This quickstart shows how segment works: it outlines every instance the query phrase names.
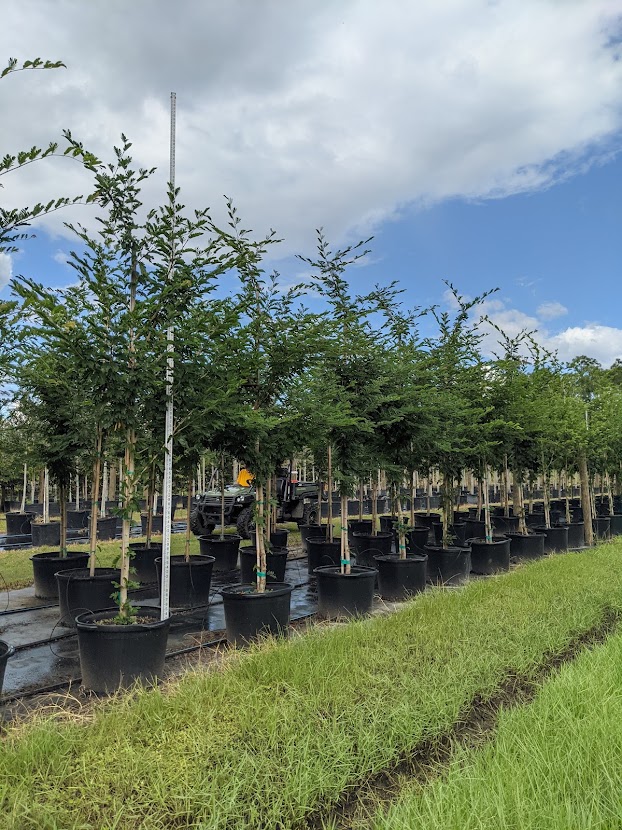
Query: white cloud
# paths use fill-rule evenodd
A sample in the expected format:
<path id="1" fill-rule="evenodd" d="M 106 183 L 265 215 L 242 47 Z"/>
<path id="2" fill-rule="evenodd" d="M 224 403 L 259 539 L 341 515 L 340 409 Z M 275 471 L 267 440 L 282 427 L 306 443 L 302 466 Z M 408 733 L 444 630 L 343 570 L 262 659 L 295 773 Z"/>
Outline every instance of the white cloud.
<path id="1" fill-rule="evenodd" d="M 607 367 L 618 358 L 622 359 L 622 329 L 589 322 L 581 326 L 573 326 L 556 333 L 551 332 L 542 322 L 547 316 L 541 312 L 542 306 L 538 310 L 538 318 L 515 308 L 508 308 L 504 301 L 486 301 L 477 307 L 476 311 L 486 316 L 510 338 L 515 338 L 523 331 L 531 333 L 535 341 L 547 350 L 555 354 L 563 361 L 569 361 L 582 354 L 595 359 Z M 500 337 L 493 327 L 484 323 L 482 330 L 485 334 L 482 343 L 483 352 L 488 356 L 502 352 L 499 342 Z M 543 305 L 562 305 L 552 303 Z"/>
<path id="2" fill-rule="evenodd" d="M 13 275 L 12 266 L 12 258 L 10 254 L 2 252 L 0 252 L 0 289 L 7 285 Z"/>
<path id="3" fill-rule="evenodd" d="M 537 307 L 536 313 L 539 318 L 543 320 L 551 320 L 567 314 L 569 310 L 562 304 L 553 300 L 553 302 L 546 302 Z"/>
<path id="4" fill-rule="evenodd" d="M 560 359 L 569 360 L 578 355 L 584 355 L 596 359 L 605 366 L 609 366 L 615 359 L 622 359 L 622 329 L 596 324 L 587 324 L 581 327 L 570 327 L 549 339 L 550 346 L 558 352 Z"/>
<path id="5" fill-rule="evenodd" d="M 162 197 L 168 170 L 168 95 L 171 88 L 178 93 L 177 179 L 187 205 L 221 205 L 221 193 L 232 195 L 246 226 L 262 232 L 272 225 L 285 240 L 280 255 L 313 249 L 314 228 L 323 225 L 330 240 L 367 230 L 412 205 L 427 205 L 449 197 L 488 198 L 545 187 L 582 167 L 586 159 L 610 152 L 609 139 L 620 129 L 622 76 L 618 34 L 620 0 L 560 3 L 556 0 L 421 0 L 355 0 L 273 3 L 178 0 L 174 15 L 167 0 L 110 0 L 106 3 L 58 0 L 51 14 L 49 0 L 23 0 L 3 8 L 0 53 L 24 59 L 38 55 L 65 60 L 68 70 L 13 75 L 2 81 L 3 113 L 11 129 L 0 136 L 1 152 L 44 143 L 68 127 L 92 150 L 109 158 L 111 146 L 123 130 L 135 144 L 132 151 L 138 164 L 160 166 L 159 179 L 147 190 L 147 201 Z M 6 177 L 3 204 L 17 206 L 58 195 L 88 192 L 90 184 L 74 161 L 50 159 Z M 61 234 L 63 219 L 90 220 L 93 207 L 60 212 L 44 222 Z"/>
<path id="6" fill-rule="evenodd" d="M 69 259 L 69 255 L 65 252 L 60 249 L 53 255 L 52 259 L 59 264 L 63 265 L 67 265 Z"/>

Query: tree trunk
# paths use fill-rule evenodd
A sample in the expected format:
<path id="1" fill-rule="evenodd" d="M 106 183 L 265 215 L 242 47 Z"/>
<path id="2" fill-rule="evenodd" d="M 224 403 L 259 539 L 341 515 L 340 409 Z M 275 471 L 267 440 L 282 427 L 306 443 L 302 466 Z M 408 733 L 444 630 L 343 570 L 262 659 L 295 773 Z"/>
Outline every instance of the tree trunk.
<path id="1" fill-rule="evenodd" d="M 221 479 L 220 486 L 221 494 L 220 517 L 220 539 L 224 540 L 225 532 L 224 534 L 225 522 L 225 477 L 224 473 L 225 469 L 225 454 L 222 452 L 221 459 L 221 464 L 220 468 L 221 472 Z"/>
<path id="2" fill-rule="evenodd" d="M 60 504 L 60 557 L 67 557 L 67 485 L 63 481 L 60 486 L 60 492 L 59 496 Z"/>
<path id="3" fill-rule="evenodd" d="M 128 600 L 128 590 L 130 565 L 129 548 L 131 517 L 131 508 L 134 498 L 135 485 L 134 479 L 135 434 L 132 429 L 128 429 L 126 435 L 125 461 L 123 472 L 124 480 L 123 507 L 124 513 L 122 527 L 122 545 L 120 566 L 119 593 L 119 611 L 121 616 L 129 617 Z"/>
<path id="4" fill-rule="evenodd" d="M 96 455 L 93 467 L 92 494 L 92 498 L 90 522 L 90 535 L 89 568 L 90 576 L 93 577 L 95 572 L 96 562 L 97 534 L 97 521 L 99 514 L 99 494 L 100 486 L 101 456 L 103 437 L 101 426 L 97 428 L 97 438 Z"/>
<path id="5" fill-rule="evenodd" d="M 411 476 L 410 497 L 410 515 L 411 527 L 415 527 L 415 505 L 416 493 L 415 472 L 413 471 Z"/>
<path id="6" fill-rule="evenodd" d="M 359 486 L 359 520 L 363 520 L 363 514 L 364 490 L 363 479 L 360 479 Z"/>
<path id="7" fill-rule="evenodd" d="M 266 555 L 264 539 L 264 518 L 265 514 L 264 493 L 263 485 L 258 483 L 256 491 L 256 587 L 257 593 L 264 593 L 266 586 L 266 578 L 267 572 Z"/>
<path id="8" fill-rule="evenodd" d="M 587 457 L 584 450 L 579 453 L 579 469 L 581 496 L 581 502 L 583 510 L 584 532 L 585 545 L 589 547 L 594 546 L 594 538 L 592 521 L 593 517 L 590 493 L 589 480 L 589 475 L 587 463 Z"/>
<path id="9" fill-rule="evenodd" d="M 405 532 L 406 526 L 404 522 L 404 518 L 402 508 L 401 500 L 398 496 L 397 508 L 398 512 L 398 553 L 400 559 L 406 559 L 406 537 Z"/>
<path id="10" fill-rule="evenodd" d="M 23 481 L 22 498 L 20 510 L 21 514 L 25 512 L 26 498 L 27 487 L 28 483 L 27 476 L 27 465 L 28 464 L 24 463 L 23 474 Z"/>
<path id="11" fill-rule="evenodd" d="M 490 511 L 489 490 L 488 467 L 486 470 L 484 485 L 484 513 L 485 531 L 486 541 L 490 543 L 493 539 L 493 536 Z"/>
<path id="12" fill-rule="evenodd" d="M 329 443 L 327 450 L 327 477 L 328 499 L 328 534 L 327 539 L 330 543 L 334 540 L 333 523 L 332 496 L 333 485 L 332 470 L 332 448 Z"/>
<path id="13" fill-rule="evenodd" d="M 518 517 L 518 532 L 523 535 L 528 535 L 528 530 L 525 519 L 525 511 L 523 493 L 522 471 L 520 472 L 515 469 L 513 472 L 513 505 L 514 515 Z"/>
<path id="14" fill-rule="evenodd" d="M 447 549 L 450 545 L 450 532 L 449 528 L 453 518 L 453 477 L 446 473 L 442 473 L 441 496 L 441 500 L 442 508 L 441 512 L 443 533 L 442 534 L 442 548 Z"/>
<path id="15" fill-rule="evenodd" d="M 187 521 L 185 535 L 184 557 L 186 562 L 188 562 L 190 558 L 190 540 L 191 534 L 190 519 L 192 508 L 192 491 L 193 477 L 191 474 L 187 483 L 187 498 L 186 507 Z"/>
<path id="16" fill-rule="evenodd" d="M 372 535 L 376 537 L 378 530 L 378 487 L 377 480 L 375 477 L 372 483 L 371 499 L 372 497 Z"/>
<path id="17" fill-rule="evenodd" d="M 341 573 L 348 575 L 351 573 L 351 567 L 347 528 L 348 500 L 347 495 L 342 493 L 341 496 Z"/>
<path id="18" fill-rule="evenodd" d="M 49 509 L 49 474 L 46 466 L 43 473 L 43 522 L 48 524 L 50 520 Z"/>

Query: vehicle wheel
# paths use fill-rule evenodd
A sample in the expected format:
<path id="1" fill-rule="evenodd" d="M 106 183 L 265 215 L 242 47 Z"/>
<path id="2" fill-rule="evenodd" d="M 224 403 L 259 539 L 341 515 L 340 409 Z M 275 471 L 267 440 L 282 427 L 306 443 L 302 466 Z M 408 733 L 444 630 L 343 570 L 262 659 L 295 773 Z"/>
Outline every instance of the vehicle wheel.
<path id="1" fill-rule="evenodd" d="M 304 505 L 303 510 L 303 515 L 301 519 L 297 520 L 298 525 L 308 525 L 317 523 L 317 505 L 310 503 Z"/>
<path id="2" fill-rule="evenodd" d="M 192 510 L 190 516 L 190 530 L 197 536 L 206 535 L 210 535 L 213 531 L 215 527 L 215 524 L 206 521 L 206 516 L 200 511 L 200 505 L 196 505 Z"/>
<path id="3" fill-rule="evenodd" d="M 236 524 L 237 533 L 244 539 L 250 539 L 255 530 L 255 523 L 252 515 L 253 511 L 251 507 L 246 507 L 239 513 Z"/>

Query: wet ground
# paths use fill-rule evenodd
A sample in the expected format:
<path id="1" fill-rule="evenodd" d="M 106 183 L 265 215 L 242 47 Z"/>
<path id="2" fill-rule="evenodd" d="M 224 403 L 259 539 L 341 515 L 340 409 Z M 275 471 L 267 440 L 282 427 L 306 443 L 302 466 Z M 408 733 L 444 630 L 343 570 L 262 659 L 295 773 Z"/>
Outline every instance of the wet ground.
<path id="1" fill-rule="evenodd" d="M 80 670 L 77 637 L 74 631 L 59 625 L 59 608 L 57 603 L 34 597 L 34 586 L 5 593 L 0 610 L 0 638 L 15 647 L 16 654 L 8 661 L 0 706 L 10 699 L 80 678 Z M 239 584 L 239 570 L 229 572 L 213 573 L 210 606 L 191 609 L 171 609 L 172 617 L 167 653 L 172 654 L 184 649 L 195 647 L 198 642 L 222 638 L 225 625 L 220 589 L 226 585 Z M 307 572 L 307 561 L 300 551 L 292 551 L 291 560 L 287 562 L 285 580 L 296 586 L 292 594 L 291 607 L 292 620 L 300 619 L 315 613 L 317 606 L 315 587 Z M 134 604 L 159 606 L 158 586 L 152 585 L 131 593 Z"/>

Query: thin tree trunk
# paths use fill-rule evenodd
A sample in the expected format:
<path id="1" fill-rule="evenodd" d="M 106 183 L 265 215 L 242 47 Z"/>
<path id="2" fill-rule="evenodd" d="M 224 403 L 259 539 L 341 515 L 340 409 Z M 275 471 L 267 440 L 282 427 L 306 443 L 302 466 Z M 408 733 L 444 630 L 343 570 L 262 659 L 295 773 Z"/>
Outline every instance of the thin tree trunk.
<path id="1" fill-rule="evenodd" d="M 224 540 L 225 532 L 224 534 L 225 524 L 225 477 L 224 473 L 225 465 L 225 454 L 221 453 L 221 477 L 220 488 L 221 494 L 220 517 L 220 539 Z"/>
<path id="2" fill-rule="evenodd" d="M 351 565 L 348 539 L 347 526 L 348 500 L 347 495 L 342 493 L 341 496 L 341 573 L 348 575 L 351 573 Z"/>
<path id="3" fill-rule="evenodd" d="M 364 491 L 363 480 L 361 477 L 359 484 L 359 520 L 363 520 L 363 511 Z"/>
<path id="4" fill-rule="evenodd" d="M 327 539 L 329 542 L 333 542 L 334 538 L 332 500 L 332 490 L 333 486 L 332 471 L 332 448 L 329 443 L 327 451 L 327 476 L 328 498 L 328 534 Z"/>
<path id="5" fill-rule="evenodd" d="M 493 536 L 490 512 L 489 489 L 488 480 L 489 470 L 486 466 L 484 489 L 484 514 L 485 530 L 486 542 L 492 542 Z"/>
<path id="6" fill-rule="evenodd" d="M 398 508 L 398 553 L 400 559 L 406 559 L 406 542 L 405 527 L 406 527 L 403 513 L 401 500 L 398 496 L 397 510 Z"/>
<path id="7" fill-rule="evenodd" d="M 28 483 L 27 470 L 27 463 L 24 463 L 23 472 L 23 482 L 22 497 L 20 509 L 20 513 L 25 513 L 26 497 L 27 487 Z"/>
<path id="8" fill-rule="evenodd" d="M 108 462 L 104 461 L 103 467 L 102 480 L 101 498 L 100 517 L 103 518 L 107 516 L 107 503 L 109 495 L 108 490 L 108 484 L 109 480 L 108 471 Z"/>
<path id="9" fill-rule="evenodd" d="M 441 511 L 442 521 L 442 546 L 445 550 L 450 547 L 450 525 L 453 518 L 453 497 L 452 493 L 453 487 L 453 477 L 444 472 L 442 473 L 441 496 L 441 501 L 442 507 Z"/>
<path id="10" fill-rule="evenodd" d="M 545 528 L 550 528 L 550 507 L 549 480 L 546 471 L 543 474 L 543 500 L 545 523 Z"/>
<path id="11" fill-rule="evenodd" d="M 80 477 L 78 472 L 76 475 L 76 493 L 75 508 L 77 512 L 80 508 Z"/>
<path id="12" fill-rule="evenodd" d="M 130 512 L 134 497 L 134 476 L 135 434 L 132 429 L 128 429 L 126 435 L 126 443 L 123 474 L 124 482 L 123 489 L 124 513 L 122 527 L 122 545 L 120 566 L 119 595 L 119 607 L 120 615 L 127 616 L 129 575 L 130 567 L 129 547 L 131 516 Z"/>
<path id="13" fill-rule="evenodd" d="M 510 514 L 509 507 L 510 509 L 509 494 L 509 479 L 508 458 L 506 453 L 504 460 L 504 469 L 503 473 L 504 489 L 504 516 L 508 518 Z"/>
<path id="14" fill-rule="evenodd" d="M 256 587 L 257 593 L 264 593 L 266 586 L 267 563 L 266 558 L 264 527 L 263 525 L 265 513 L 264 494 L 264 490 L 263 485 L 258 483 L 256 493 Z"/>
<path id="15" fill-rule="evenodd" d="M 67 488 L 64 483 L 60 485 L 59 501 L 60 499 L 60 557 L 67 557 Z"/>
<path id="16" fill-rule="evenodd" d="M 149 550 L 151 546 L 151 539 L 153 532 L 153 501 L 156 496 L 155 491 L 155 464 L 152 464 L 150 470 L 147 490 L 146 507 L 146 546 Z"/>
<path id="17" fill-rule="evenodd" d="M 415 528 L 415 506 L 416 492 L 415 475 L 415 471 L 412 471 L 411 477 L 410 496 L 410 517 L 411 527 Z"/>
<path id="18" fill-rule="evenodd" d="M 376 536 L 378 531 L 378 488 L 377 479 L 374 477 L 372 484 L 372 490 L 371 494 L 372 502 L 372 536 Z"/>
<path id="19" fill-rule="evenodd" d="M 594 538 L 592 520 L 593 516 L 590 493 L 589 480 L 589 475 L 587 463 L 587 457 L 585 451 L 581 451 L 579 455 L 579 469 L 581 496 L 581 502 L 583 510 L 584 530 L 584 535 L 585 545 L 589 547 L 594 546 Z"/>
<path id="20" fill-rule="evenodd" d="M 523 496 L 522 472 L 515 470 L 513 472 L 513 505 L 514 515 L 518 517 L 518 532 L 523 535 L 527 535 L 528 531 L 525 518 L 525 512 Z"/>
<path id="21" fill-rule="evenodd" d="M 48 524 L 50 520 L 49 507 L 49 474 L 48 469 L 49 468 L 45 467 L 43 475 L 43 479 L 44 483 L 43 488 L 43 522 Z"/>
<path id="22" fill-rule="evenodd" d="M 186 519 L 187 517 L 185 536 L 184 558 L 187 563 L 190 559 L 190 552 L 191 524 L 190 519 L 192 508 L 192 493 L 193 477 L 191 474 L 187 483 Z"/>
<path id="23" fill-rule="evenodd" d="M 103 431 L 101 427 L 97 427 L 97 436 L 96 455 L 93 467 L 92 500 L 90 520 L 90 539 L 89 562 L 89 572 L 91 577 L 95 575 L 97 540 L 97 523 L 99 512 L 99 494 L 100 486 L 101 456 L 103 437 Z"/>

